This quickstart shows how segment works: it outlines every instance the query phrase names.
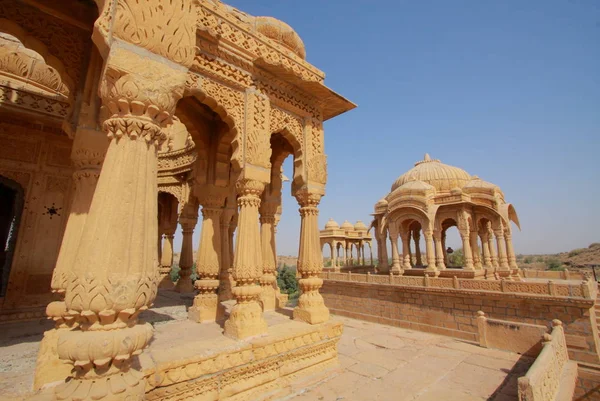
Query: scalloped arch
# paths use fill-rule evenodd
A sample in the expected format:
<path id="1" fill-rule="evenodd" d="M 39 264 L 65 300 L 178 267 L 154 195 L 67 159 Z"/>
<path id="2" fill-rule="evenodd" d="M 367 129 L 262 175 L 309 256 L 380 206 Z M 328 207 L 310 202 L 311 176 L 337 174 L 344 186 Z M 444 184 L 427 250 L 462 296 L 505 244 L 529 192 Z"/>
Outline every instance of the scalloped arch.
<path id="1" fill-rule="evenodd" d="M 27 49 L 31 50 L 40 55 L 44 60 L 45 64 L 55 69 L 60 76 L 64 84 L 69 89 L 70 97 L 72 97 L 75 89 L 74 78 L 68 75 L 64 64 L 56 57 L 51 54 L 46 45 L 45 45 L 40 41 L 27 33 L 24 29 L 14 22 L 0 17 L 0 32 L 11 35 L 18 39 L 21 44 Z"/>

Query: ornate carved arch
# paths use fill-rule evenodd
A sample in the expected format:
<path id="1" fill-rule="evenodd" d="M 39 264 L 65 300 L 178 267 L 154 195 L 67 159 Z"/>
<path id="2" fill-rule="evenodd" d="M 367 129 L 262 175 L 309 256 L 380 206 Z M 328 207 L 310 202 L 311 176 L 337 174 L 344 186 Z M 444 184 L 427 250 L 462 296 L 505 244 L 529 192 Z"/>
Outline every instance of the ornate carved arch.
<path id="1" fill-rule="evenodd" d="M 206 105 L 219 115 L 222 120 L 229 126 L 230 130 L 221 137 L 218 148 L 220 152 L 225 148 L 222 144 L 228 149 L 230 143 L 232 148 L 231 162 L 235 170 L 241 170 L 242 166 L 242 138 L 244 120 L 245 100 L 244 93 L 234 89 L 208 78 L 200 76 L 190 71 L 186 85 L 186 91 L 184 96 L 194 96 L 202 103 Z"/>
<path id="2" fill-rule="evenodd" d="M 293 149 L 294 163 L 294 176 L 293 181 L 295 187 L 301 187 L 305 182 L 304 160 L 303 135 L 303 121 L 298 117 L 271 104 L 269 130 L 271 134 L 280 133 Z M 274 161 L 273 166 L 280 166 L 287 155 L 281 160 Z"/>

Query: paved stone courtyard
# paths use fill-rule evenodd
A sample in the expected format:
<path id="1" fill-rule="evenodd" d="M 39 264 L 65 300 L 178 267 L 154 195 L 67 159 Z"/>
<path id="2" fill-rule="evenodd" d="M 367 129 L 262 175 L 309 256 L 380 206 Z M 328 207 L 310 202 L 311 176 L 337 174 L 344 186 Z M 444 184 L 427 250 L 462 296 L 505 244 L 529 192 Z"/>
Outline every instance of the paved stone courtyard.
<path id="1" fill-rule="evenodd" d="M 533 360 L 516 354 L 484 348 L 447 337 L 334 316 L 345 324 L 344 333 L 339 344 L 340 368 L 333 373 L 328 380 L 310 388 L 304 389 L 300 394 L 286 398 L 295 401 L 366 401 L 370 400 L 459 401 L 484 400 L 500 401 L 517 400 L 516 380 L 526 372 Z M 31 322 L 0 325 L 0 400 L 19 400 L 31 390 L 38 347 L 44 330 L 52 325 L 48 321 L 39 322 Z M 186 306 L 182 302 L 179 294 L 167 291 L 160 293 L 153 310 L 145 312 L 145 319 L 158 327 L 186 319 Z M 185 300 L 185 304 L 191 304 L 190 298 Z"/>

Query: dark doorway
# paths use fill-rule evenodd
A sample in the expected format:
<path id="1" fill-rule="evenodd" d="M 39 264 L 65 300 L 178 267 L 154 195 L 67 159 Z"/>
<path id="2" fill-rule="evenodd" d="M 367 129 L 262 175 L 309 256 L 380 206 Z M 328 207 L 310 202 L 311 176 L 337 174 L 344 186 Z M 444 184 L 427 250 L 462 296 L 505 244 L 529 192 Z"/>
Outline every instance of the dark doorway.
<path id="1" fill-rule="evenodd" d="M 16 182 L 0 176 L 0 273 L 0 297 L 4 297 L 6 293 L 11 266 L 14 253 L 20 220 L 23 207 L 23 188 Z"/>

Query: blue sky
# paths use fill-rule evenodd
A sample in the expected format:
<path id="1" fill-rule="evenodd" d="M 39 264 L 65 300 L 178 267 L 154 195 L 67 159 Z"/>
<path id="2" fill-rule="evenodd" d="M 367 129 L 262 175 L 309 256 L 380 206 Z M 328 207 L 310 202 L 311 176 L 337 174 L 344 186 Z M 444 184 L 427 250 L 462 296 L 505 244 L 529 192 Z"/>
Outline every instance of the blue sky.
<path id="1" fill-rule="evenodd" d="M 555 253 L 600 242 L 600 184 L 600 2 L 596 0 L 468 0 L 405 1 L 329 0 L 234 0 L 227 3 L 253 15 L 269 15 L 287 22 L 297 31 L 305 43 L 308 61 L 325 72 L 327 85 L 358 105 L 356 109 L 325 123 L 325 150 L 328 155 L 329 177 L 326 196 L 322 199 L 319 219 L 321 228 L 331 216 L 338 222 L 362 220 L 368 225 L 374 203 L 387 194 L 394 180 L 427 153 L 445 163 L 458 166 L 502 187 L 508 201 L 514 204 L 520 217 L 522 232 L 515 229 L 514 240 L 516 253 Z M 297 204 L 287 185 L 277 240 L 279 255 L 297 255 L 300 224 Z M 285 165 L 287 175 L 292 176 L 290 158 Z"/>

